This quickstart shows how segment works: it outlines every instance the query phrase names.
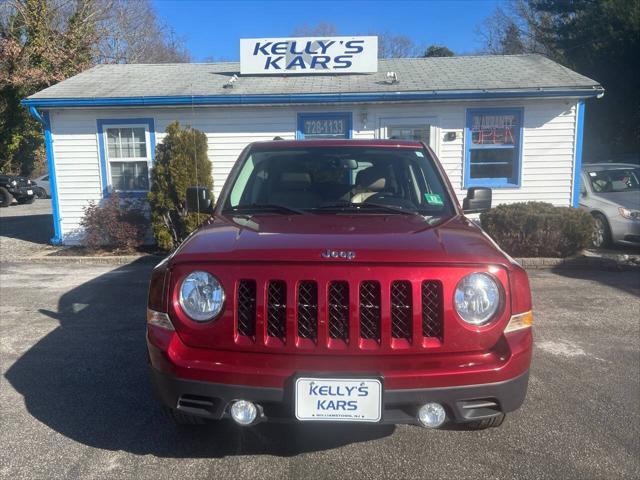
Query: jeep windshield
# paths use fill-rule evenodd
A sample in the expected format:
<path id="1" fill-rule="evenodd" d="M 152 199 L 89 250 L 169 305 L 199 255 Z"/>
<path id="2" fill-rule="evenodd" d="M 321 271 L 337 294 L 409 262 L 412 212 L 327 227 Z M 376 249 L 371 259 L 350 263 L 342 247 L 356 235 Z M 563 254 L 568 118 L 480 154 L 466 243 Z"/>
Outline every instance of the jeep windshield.
<path id="1" fill-rule="evenodd" d="M 278 149 L 276 144 L 273 149 L 250 152 L 238 170 L 223 206 L 223 213 L 252 214 L 326 214 L 337 213 L 360 214 L 417 214 L 432 217 L 444 217 L 453 215 L 455 210 L 444 182 L 427 150 L 419 148 L 338 146 Z"/>

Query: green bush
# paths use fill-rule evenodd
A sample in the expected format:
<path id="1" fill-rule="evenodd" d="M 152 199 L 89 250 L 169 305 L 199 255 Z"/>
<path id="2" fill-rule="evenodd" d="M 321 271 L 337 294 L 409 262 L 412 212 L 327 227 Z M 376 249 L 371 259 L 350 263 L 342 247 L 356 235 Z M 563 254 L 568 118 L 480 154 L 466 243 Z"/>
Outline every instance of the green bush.
<path id="1" fill-rule="evenodd" d="M 528 202 L 505 205 L 499 205 L 480 216 L 482 227 L 508 254 L 518 257 L 566 257 L 577 253 L 590 245 L 594 229 L 594 222 L 592 217 L 585 211 L 567 207 L 555 207 L 549 203 L 539 202 Z"/>
<path id="2" fill-rule="evenodd" d="M 205 186 L 212 190 L 211 164 L 207 155 L 207 138 L 204 133 L 190 127 L 181 129 L 178 122 L 173 122 L 167 127 L 164 139 L 157 147 L 154 167 L 152 173 L 152 186 L 148 197 L 151 208 L 151 220 L 154 236 L 159 247 L 171 252 L 195 229 L 209 217 L 205 214 L 186 213 L 186 189 L 190 186 Z"/>

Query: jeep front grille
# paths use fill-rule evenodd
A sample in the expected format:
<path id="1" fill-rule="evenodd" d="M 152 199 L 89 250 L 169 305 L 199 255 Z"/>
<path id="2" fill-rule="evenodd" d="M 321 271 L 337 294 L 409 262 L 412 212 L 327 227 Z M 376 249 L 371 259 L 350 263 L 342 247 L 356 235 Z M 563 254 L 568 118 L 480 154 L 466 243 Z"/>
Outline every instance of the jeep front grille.
<path id="1" fill-rule="evenodd" d="M 349 336 L 349 286 L 347 282 L 343 281 L 329 282 L 328 295 L 328 324 L 329 338 L 336 339 L 348 340 Z"/>
<path id="2" fill-rule="evenodd" d="M 391 285 L 391 332 L 393 338 L 411 339 L 412 335 L 412 319 L 413 315 L 412 298 L 412 286 L 410 282 L 406 281 L 394 281 Z"/>
<path id="3" fill-rule="evenodd" d="M 318 295 L 316 282 L 312 281 L 303 281 L 298 284 L 297 315 L 297 324 L 298 336 L 301 338 L 316 341 L 317 337 Z"/>
<path id="4" fill-rule="evenodd" d="M 360 337 L 364 339 L 380 340 L 380 322 L 381 318 L 380 305 L 381 301 L 380 294 L 380 284 L 376 281 L 363 281 L 360 286 L 360 294 L 359 298 L 360 308 Z"/>
<path id="5" fill-rule="evenodd" d="M 259 281 L 242 279 L 236 282 L 236 335 L 244 338 L 243 342 L 257 343 L 271 346 L 292 345 L 296 348 L 341 348 L 374 349 L 381 345 L 390 345 L 394 348 L 427 348 L 438 345 L 443 341 L 444 331 L 443 320 L 444 316 L 442 282 L 434 280 L 395 280 L 387 283 L 368 279 L 350 281 L 340 280 L 323 281 L 299 280 L 291 285 L 282 280 Z M 291 329 L 287 328 L 287 307 L 288 303 L 290 314 Z M 277 339 L 281 342 L 274 343 L 268 340 Z"/>
<path id="6" fill-rule="evenodd" d="M 270 281 L 268 286 L 267 303 L 267 336 L 278 338 L 284 341 L 286 337 L 286 283 L 280 280 Z"/>
<path id="7" fill-rule="evenodd" d="M 239 335 L 251 337 L 255 334 L 256 298 L 256 282 L 253 280 L 242 280 L 238 283 L 237 296 L 237 331 Z"/>
<path id="8" fill-rule="evenodd" d="M 421 286 L 422 308 L 422 336 L 427 337 L 436 338 L 442 340 L 443 336 L 443 324 L 442 286 L 439 281 L 423 281 Z"/>

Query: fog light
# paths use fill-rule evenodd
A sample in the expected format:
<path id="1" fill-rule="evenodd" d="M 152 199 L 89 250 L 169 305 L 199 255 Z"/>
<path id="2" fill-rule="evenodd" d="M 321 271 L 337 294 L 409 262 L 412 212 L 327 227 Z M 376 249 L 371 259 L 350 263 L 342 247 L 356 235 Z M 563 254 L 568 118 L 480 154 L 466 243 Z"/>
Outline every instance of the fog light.
<path id="1" fill-rule="evenodd" d="M 436 428 L 442 425 L 446 419 L 446 412 L 442 405 L 435 403 L 428 403 L 419 408 L 417 417 L 419 421 L 424 427 L 431 428 Z"/>
<path id="2" fill-rule="evenodd" d="M 249 425 L 253 423 L 257 416 L 257 408 L 252 402 L 244 400 L 238 400 L 232 404 L 231 409 L 231 416 L 234 421 L 239 424 L 245 426 Z"/>

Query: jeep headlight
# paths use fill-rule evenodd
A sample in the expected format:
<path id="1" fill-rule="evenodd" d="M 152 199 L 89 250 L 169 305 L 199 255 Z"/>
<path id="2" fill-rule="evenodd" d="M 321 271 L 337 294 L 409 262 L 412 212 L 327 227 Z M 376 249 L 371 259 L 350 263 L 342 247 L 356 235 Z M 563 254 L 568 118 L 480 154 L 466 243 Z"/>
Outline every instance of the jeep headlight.
<path id="1" fill-rule="evenodd" d="M 16 180 L 12 180 L 10 183 L 10 185 L 15 187 L 16 185 L 17 187 L 17 182 Z"/>
<path id="2" fill-rule="evenodd" d="M 199 322 L 205 322 L 213 319 L 219 315 L 222 311 L 225 297 L 223 288 L 217 278 L 207 272 L 201 271 L 194 271 L 187 276 L 183 281 L 180 288 L 179 297 L 180 304 L 185 313 L 192 319 Z"/>
<path id="3" fill-rule="evenodd" d="M 500 287 L 496 280 L 490 275 L 485 273 L 473 273 L 464 277 L 458 284 L 454 295 L 455 308 L 460 317 L 467 323 L 477 326 L 484 325 L 493 319 L 500 307 L 502 302 L 502 292 Z"/>

